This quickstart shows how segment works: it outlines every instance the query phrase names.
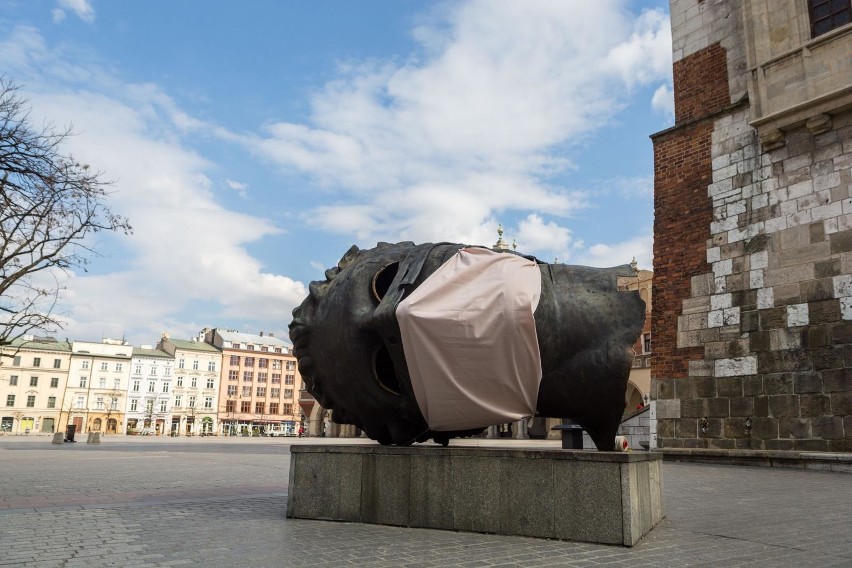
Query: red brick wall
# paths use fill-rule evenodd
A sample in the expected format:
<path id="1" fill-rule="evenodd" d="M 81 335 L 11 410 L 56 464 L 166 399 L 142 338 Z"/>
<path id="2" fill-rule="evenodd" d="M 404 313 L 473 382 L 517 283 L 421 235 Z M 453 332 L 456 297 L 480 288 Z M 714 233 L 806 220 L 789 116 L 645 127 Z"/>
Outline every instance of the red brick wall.
<path id="1" fill-rule="evenodd" d="M 726 51 L 717 43 L 673 63 L 673 69 L 676 124 L 700 118 L 730 105 L 730 96 L 728 80 Z"/>
<path id="2" fill-rule="evenodd" d="M 678 378 L 687 376 L 688 360 L 703 358 L 702 348 L 677 349 L 678 317 L 681 313 L 682 301 L 690 297 L 692 276 L 709 272 L 710 268 L 706 261 L 706 240 L 711 237 L 709 229 L 712 218 L 711 201 L 707 194 L 707 186 L 712 180 L 710 149 L 713 124 L 709 122 L 673 132 L 654 141 L 655 182 L 654 263 L 652 334 L 653 342 L 652 378 Z"/>
<path id="3" fill-rule="evenodd" d="M 706 260 L 706 242 L 710 237 L 710 224 L 712 220 L 712 205 L 706 189 L 712 181 L 711 135 L 714 125 L 712 120 L 699 120 L 730 105 L 726 53 L 717 43 L 674 63 L 674 81 L 676 128 L 654 137 L 655 212 L 654 233 L 654 262 L 652 335 L 653 343 L 652 378 L 669 379 L 687 377 L 688 361 L 703 358 L 703 348 L 677 349 L 677 319 L 681 313 L 683 300 L 691 297 L 691 277 L 711 272 Z"/>

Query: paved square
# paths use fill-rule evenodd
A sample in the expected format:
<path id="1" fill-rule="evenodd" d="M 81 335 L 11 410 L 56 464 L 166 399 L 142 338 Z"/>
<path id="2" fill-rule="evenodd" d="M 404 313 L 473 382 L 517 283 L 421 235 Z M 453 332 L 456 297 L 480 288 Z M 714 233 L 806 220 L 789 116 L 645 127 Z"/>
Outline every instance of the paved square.
<path id="1" fill-rule="evenodd" d="M 101 445 L 71 444 L 52 446 L 48 437 L 0 437 L 0 472 L 3 478 L 0 508 L 0 566 L 56 568 L 115 566 L 374 567 L 740 566 L 852 566 L 852 478 L 849 474 L 758 468 L 664 463 L 665 520 L 633 549 L 527 538 L 327 522 L 292 520 L 285 518 L 290 439 L 173 439 L 107 438 Z M 301 443 L 327 443 L 335 440 L 305 440 Z"/>

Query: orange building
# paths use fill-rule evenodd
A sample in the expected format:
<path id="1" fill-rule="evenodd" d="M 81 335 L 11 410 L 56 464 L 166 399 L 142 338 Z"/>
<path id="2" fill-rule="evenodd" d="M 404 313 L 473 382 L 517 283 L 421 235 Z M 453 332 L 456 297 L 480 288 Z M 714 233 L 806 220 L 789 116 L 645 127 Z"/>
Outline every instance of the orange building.
<path id="1" fill-rule="evenodd" d="M 222 351 L 223 363 L 219 395 L 218 414 L 221 435 L 295 435 L 303 422 L 302 412 L 298 404 L 298 395 L 302 384 L 290 343 L 271 335 L 242 333 L 232 330 L 213 329 L 204 331 L 205 341 Z"/>

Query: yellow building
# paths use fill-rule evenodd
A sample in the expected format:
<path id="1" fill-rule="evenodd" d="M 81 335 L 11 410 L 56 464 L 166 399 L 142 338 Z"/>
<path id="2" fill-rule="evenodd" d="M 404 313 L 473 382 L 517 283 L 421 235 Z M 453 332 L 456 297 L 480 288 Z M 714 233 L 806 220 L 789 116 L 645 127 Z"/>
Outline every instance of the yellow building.
<path id="1" fill-rule="evenodd" d="M 68 341 L 57 341 L 52 338 L 25 336 L 0 350 L 0 425 L 0 434 L 49 434 L 59 429 L 63 397 L 67 382 L 72 348 Z"/>

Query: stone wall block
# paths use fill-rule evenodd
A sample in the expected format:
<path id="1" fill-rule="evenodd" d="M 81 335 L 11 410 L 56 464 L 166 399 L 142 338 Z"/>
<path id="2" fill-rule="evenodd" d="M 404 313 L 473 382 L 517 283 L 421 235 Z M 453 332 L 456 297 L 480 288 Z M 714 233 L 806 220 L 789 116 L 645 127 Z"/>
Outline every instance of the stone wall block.
<path id="1" fill-rule="evenodd" d="M 793 392 L 797 394 L 804 393 L 820 393 L 822 390 L 822 376 L 818 373 L 811 372 L 807 373 L 797 373 L 793 375 L 794 379 L 794 388 Z"/>
<path id="2" fill-rule="evenodd" d="M 840 275 L 841 267 L 840 259 L 830 259 L 816 262 L 815 263 L 815 276 L 818 278 L 833 278 Z"/>
<path id="3" fill-rule="evenodd" d="M 689 361 L 689 377 L 709 377 L 713 376 L 714 367 L 712 361 L 702 360 L 698 360 L 694 361 Z"/>
<path id="4" fill-rule="evenodd" d="M 800 283 L 800 292 L 802 301 L 807 302 L 817 302 L 834 298 L 834 282 L 832 278 L 824 278 Z"/>
<path id="5" fill-rule="evenodd" d="M 844 231 L 840 231 L 829 236 L 830 250 L 831 254 L 837 254 L 852 251 L 852 230 L 848 230 Z"/>
<path id="6" fill-rule="evenodd" d="M 746 418 L 729 418 L 724 420 L 724 438 L 744 438 L 749 436 L 746 432 Z"/>
<path id="7" fill-rule="evenodd" d="M 754 415 L 754 399 L 751 397 L 735 397 L 730 399 L 730 413 L 731 417 L 749 417 Z"/>
<path id="8" fill-rule="evenodd" d="M 652 395 L 654 399 L 659 400 L 674 399 L 675 397 L 674 379 L 656 379 L 652 381 Z"/>
<path id="9" fill-rule="evenodd" d="M 754 412 L 755 416 L 760 417 L 769 417 L 769 396 L 756 396 L 753 398 L 754 402 Z"/>
<path id="10" fill-rule="evenodd" d="M 759 314 L 757 310 L 743 311 L 740 317 L 740 323 L 741 331 L 745 333 L 759 330 Z"/>
<path id="11" fill-rule="evenodd" d="M 845 438 L 841 440 L 830 440 L 828 444 L 828 451 L 841 453 L 842 452 L 847 453 L 852 452 L 852 440 L 846 439 Z"/>
<path id="12" fill-rule="evenodd" d="M 780 329 L 774 329 L 770 331 L 770 350 L 775 351 L 794 349 L 799 349 L 802 345 L 801 336 L 807 331 L 802 328 L 782 328 Z"/>
<path id="13" fill-rule="evenodd" d="M 673 419 L 659 419 L 657 423 L 657 434 L 659 438 L 667 438 L 674 437 L 675 433 L 675 424 L 677 420 Z"/>
<path id="14" fill-rule="evenodd" d="M 844 367 L 844 358 L 841 349 L 832 346 L 826 347 L 819 347 L 811 349 L 811 356 L 814 370 L 825 370 L 838 369 Z"/>
<path id="15" fill-rule="evenodd" d="M 827 370 L 822 373 L 823 383 L 823 392 L 827 393 L 848 391 L 852 391 L 852 369 L 843 369 Z"/>
<path id="16" fill-rule="evenodd" d="M 685 400 L 696 398 L 694 386 L 694 378 L 683 378 L 681 379 L 677 379 L 674 383 L 674 388 L 675 390 L 674 399 Z"/>
<path id="17" fill-rule="evenodd" d="M 777 374 L 766 375 L 764 378 L 764 390 L 766 395 L 793 394 L 794 390 L 794 375 L 790 373 L 783 373 Z"/>
<path id="18" fill-rule="evenodd" d="M 696 398 L 698 399 L 681 400 L 681 408 L 680 413 L 683 418 L 700 418 L 707 415 L 707 399 Z"/>
<path id="19" fill-rule="evenodd" d="M 763 385 L 763 377 L 760 375 L 742 376 L 743 386 L 743 396 L 752 396 L 764 394 Z"/>
<path id="20" fill-rule="evenodd" d="M 716 396 L 716 380 L 712 377 L 697 377 L 693 379 L 694 389 L 694 397 L 708 398 Z"/>
<path id="21" fill-rule="evenodd" d="M 698 420 L 694 418 L 683 418 L 675 421 L 675 437 L 680 439 L 691 438 L 697 438 L 698 432 Z"/>
<path id="22" fill-rule="evenodd" d="M 831 338 L 830 327 L 825 324 L 820 325 L 812 325 L 807 328 L 807 338 L 805 342 L 805 346 L 812 348 L 826 346 L 830 345 Z"/>
<path id="23" fill-rule="evenodd" d="M 723 420 L 720 418 L 707 418 L 707 419 L 699 421 L 699 425 L 698 436 L 701 438 L 720 438 L 723 434 Z"/>
<path id="24" fill-rule="evenodd" d="M 765 441 L 765 449 L 770 450 L 790 451 L 795 450 L 796 446 L 793 439 L 773 439 Z"/>
<path id="25" fill-rule="evenodd" d="M 847 416 L 852 415 L 852 391 L 848 391 L 844 392 L 839 392 L 831 394 L 831 414 L 838 416 Z"/>
<path id="26" fill-rule="evenodd" d="M 765 417 L 757 417 L 752 419 L 752 436 L 757 438 L 766 439 L 778 438 L 778 419 Z"/>
<path id="27" fill-rule="evenodd" d="M 811 420 L 806 418 L 784 417 L 779 419 L 779 438 L 811 438 Z"/>
<path id="28" fill-rule="evenodd" d="M 815 301 L 808 304 L 808 315 L 810 324 L 815 325 L 831 323 L 836 322 L 841 320 L 841 312 L 840 301 L 836 299 L 829 299 L 822 301 Z"/>
<path id="29" fill-rule="evenodd" d="M 852 321 L 842 321 L 831 325 L 831 339 L 834 344 L 847 344 L 852 343 Z"/>
<path id="30" fill-rule="evenodd" d="M 824 416 L 811 418 L 812 433 L 813 437 L 825 439 L 841 439 L 844 437 L 843 418 L 835 416 Z"/>
<path id="31" fill-rule="evenodd" d="M 782 328 L 786 327 L 786 307 L 779 307 L 759 311 L 760 329 L 763 330 Z"/>
<path id="32" fill-rule="evenodd" d="M 717 418 L 725 418 L 730 416 L 730 411 L 729 398 L 723 397 L 718 397 L 714 398 L 706 399 L 707 403 L 707 416 Z"/>
<path id="33" fill-rule="evenodd" d="M 789 284 L 779 285 L 772 289 L 773 291 L 773 295 L 774 305 L 779 307 L 791 304 L 801 303 L 800 285 L 797 281 Z"/>
<path id="34" fill-rule="evenodd" d="M 752 357 L 745 357 L 715 360 L 715 377 L 738 376 L 756 374 L 758 367 L 758 357 L 750 356 Z"/>
<path id="35" fill-rule="evenodd" d="M 743 393 L 742 377 L 721 377 L 716 382 L 716 386 L 717 394 L 721 397 L 740 397 Z"/>
<path id="36" fill-rule="evenodd" d="M 780 418 L 783 417 L 794 417 L 799 416 L 799 401 L 798 396 L 792 395 L 774 395 L 769 397 L 769 410 L 772 417 Z"/>
<path id="37" fill-rule="evenodd" d="M 656 403 L 656 409 L 658 420 L 676 418 L 681 418 L 680 409 L 680 402 L 676 400 L 658 400 Z"/>
<path id="38" fill-rule="evenodd" d="M 776 351 L 762 352 L 758 354 L 758 368 L 765 373 L 793 372 L 798 371 L 808 371 L 812 370 L 812 363 L 806 351 L 802 350 L 787 350 L 785 351 Z"/>

